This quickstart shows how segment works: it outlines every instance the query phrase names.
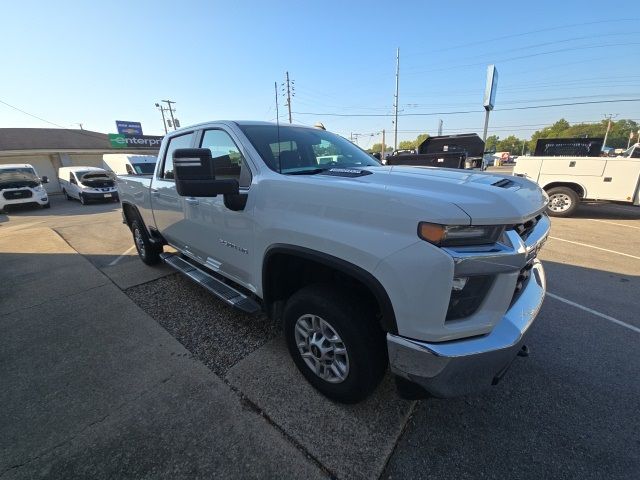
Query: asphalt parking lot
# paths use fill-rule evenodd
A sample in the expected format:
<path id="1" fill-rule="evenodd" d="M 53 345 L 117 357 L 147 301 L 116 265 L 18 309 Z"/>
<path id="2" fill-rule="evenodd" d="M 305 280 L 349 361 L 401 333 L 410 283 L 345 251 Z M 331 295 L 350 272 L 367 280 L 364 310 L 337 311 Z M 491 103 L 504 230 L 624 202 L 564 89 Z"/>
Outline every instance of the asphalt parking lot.
<path id="1" fill-rule="evenodd" d="M 216 389 L 228 388 L 224 401 L 244 405 L 261 423 L 251 417 L 244 427 L 265 429 L 265 437 L 291 449 L 291 462 L 299 462 L 301 469 L 282 471 L 282 477 L 302 475 L 359 478 L 637 478 L 640 467 L 640 360 L 637 354 L 640 341 L 640 208 L 606 204 L 582 205 L 574 219 L 553 219 L 551 236 L 540 255 L 546 268 L 549 294 L 529 338 L 530 357 L 517 360 L 503 381 L 480 395 L 451 400 L 406 401 L 398 399 L 388 378 L 371 399 L 357 406 L 338 406 L 315 394 L 295 370 L 281 344 L 278 327 L 262 317 L 249 317 L 231 310 L 198 287 L 164 267 L 148 268 L 137 259 L 128 230 L 122 225 L 118 204 L 82 205 L 53 196 L 51 210 L 19 210 L 0 216 L 0 238 L 26 238 L 49 227 L 125 295 L 142 317 L 151 318 L 182 345 L 202 370 L 212 372 Z M 44 466 L 64 463 L 69 468 L 60 470 L 43 468 L 42 460 L 0 467 L 0 478 L 51 476 L 80 477 L 77 462 L 94 462 L 92 476 L 108 477 L 112 473 L 154 477 L 154 470 L 100 470 L 107 456 L 73 456 L 62 460 L 48 450 Z M 141 462 L 140 457 L 167 433 L 156 425 L 150 434 L 123 435 L 102 454 Z M 184 476 L 181 452 L 169 449 L 163 452 L 161 473 L 170 479 Z M 33 448 L 32 457 L 39 457 L 40 444 L 23 439 L 18 432 L 12 442 Z M 212 454 L 200 443 L 188 451 L 193 461 Z M 206 415 L 199 416 L 196 434 L 206 437 Z M 221 478 L 235 476 L 222 462 L 218 465 Z M 211 399 L 189 398 L 192 408 Z M 139 451 L 129 458 L 121 451 Z M 247 455 L 259 455 L 254 448 Z"/>

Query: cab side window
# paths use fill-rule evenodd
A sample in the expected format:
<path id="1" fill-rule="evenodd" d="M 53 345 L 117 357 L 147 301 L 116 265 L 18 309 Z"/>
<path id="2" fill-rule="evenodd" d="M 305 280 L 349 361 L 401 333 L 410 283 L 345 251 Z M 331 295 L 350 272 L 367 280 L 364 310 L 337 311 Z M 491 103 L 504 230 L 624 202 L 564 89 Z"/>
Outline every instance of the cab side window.
<path id="1" fill-rule="evenodd" d="M 187 148 L 191 148 L 194 135 L 194 131 L 189 133 L 171 138 L 167 147 L 165 154 L 163 170 L 162 169 L 161 177 L 167 180 L 174 180 L 173 163 L 173 153 L 176 149 Z"/>
<path id="2" fill-rule="evenodd" d="M 201 148 L 208 148 L 211 152 L 214 163 L 216 179 L 234 179 L 238 180 L 240 187 L 249 187 L 251 180 L 251 173 L 241 152 L 229 134 L 222 130 L 214 129 L 205 131 L 202 138 Z"/>
<path id="3" fill-rule="evenodd" d="M 74 175 L 71 171 L 70 174 L 69 182 L 72 184 L 77 184 L 77 182 L 74 177 Z"/>

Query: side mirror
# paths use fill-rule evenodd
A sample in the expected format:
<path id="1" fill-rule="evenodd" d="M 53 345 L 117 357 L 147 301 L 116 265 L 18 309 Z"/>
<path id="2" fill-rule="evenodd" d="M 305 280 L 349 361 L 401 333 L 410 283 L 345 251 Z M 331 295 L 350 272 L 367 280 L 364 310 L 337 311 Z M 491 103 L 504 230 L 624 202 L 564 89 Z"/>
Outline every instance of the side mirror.
<path id="1" fill-rule="evenodd" d="M 372 153 L 372 156 L 379 161 L 381 161 L 381 156 L 380 152 L 374 152 L 376 153 Z"/>
<path id="2" fill-rule="evenodd" d="M 41 178 L 41 182 L 47 184 L 45 183 L 49 183 L 49 180 L 47 176 L 42 176 Z"/>
<path id="3" fill-rule="evenodd" d="M 189 197 L 215 197 L 219 194 L 227 195 L 239 193 L 239 184 L 237 179 L 230 179 L 216 180 L 214 163 L 209 149 L 190 149 L 178 149 L 173 152 L 173 158 L 174 178 L 178 195 Z"/>

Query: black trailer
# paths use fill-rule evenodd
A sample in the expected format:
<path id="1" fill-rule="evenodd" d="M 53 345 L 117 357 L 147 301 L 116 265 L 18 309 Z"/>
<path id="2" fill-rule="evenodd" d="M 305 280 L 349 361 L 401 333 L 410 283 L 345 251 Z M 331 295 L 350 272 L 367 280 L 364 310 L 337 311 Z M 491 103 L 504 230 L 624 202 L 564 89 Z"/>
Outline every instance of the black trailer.
<path id="1" fill-rule="evenodd" d="M 396 154 L 387 157 L 387 165 L 396 165 L 431 166 L 450 168 L 481 168 L 485 144 L 477 134 L 462 134 L 458 135 L 450 135 L 429 137 L 418 146 L 416 154 Z"/>

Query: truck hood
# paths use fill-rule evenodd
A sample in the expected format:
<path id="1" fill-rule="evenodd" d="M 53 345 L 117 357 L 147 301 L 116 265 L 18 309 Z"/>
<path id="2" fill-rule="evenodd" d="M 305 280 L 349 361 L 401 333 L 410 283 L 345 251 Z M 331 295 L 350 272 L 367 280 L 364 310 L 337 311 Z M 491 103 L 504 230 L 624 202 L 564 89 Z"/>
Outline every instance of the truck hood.
<path id="1" fill-rule="evenodd" d="M 538 185 L 524 178 L 476 171 L 425 167 L 391 166 L 393 167 L 369 167 L 362 170 L 372 174 L 349 178 L 341 178 L 341 181 L 351 181 L 377 188 L 383 188 L 390 196 L 398 198 L 409 196 L 424 198 L 426 204 L 428 199 L 451 203 L 465 212 L 470 218 L 470 223 L 479 225 L 496 224 L 519 224 L 544 210 L 549 198 Z"/>

